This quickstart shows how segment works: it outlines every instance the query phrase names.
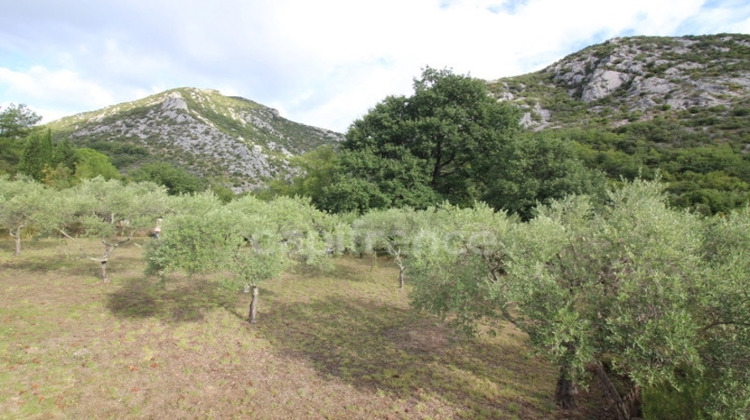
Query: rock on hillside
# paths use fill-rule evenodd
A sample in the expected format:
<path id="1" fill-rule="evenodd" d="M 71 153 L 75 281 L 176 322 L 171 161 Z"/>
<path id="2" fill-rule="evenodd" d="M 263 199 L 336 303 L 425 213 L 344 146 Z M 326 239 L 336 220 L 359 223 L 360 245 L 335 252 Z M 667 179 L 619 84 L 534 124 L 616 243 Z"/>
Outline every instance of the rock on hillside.
<path id="1" fill-rule="evenodd" d="M 56 139 L 67 138 L 77 145 L 98 149 L 107 154 L 125 171 L 146 161 L 166 160 L 182 166 L 194 173 L 232 184 L 234 191 L 244 191 L 260 186 L 266 180 L 295 171 L 289 164 L 289 157 L 303 153 L 323 144 L 340 142 L 343 137 L 338 133 L 293 122 L 281 117 L 277 111 L 243 98 L 222 96 L 218 91 L 189 88 L 180 88 L 153 95 L 141 100 L 120 104 L 97 111 L 84 113 L 62 119 L 49 124 Z M 128 154 L 135 154 L 140 158 L 128 158 Z"/>
<path id="2" fill-rule="evenodd" d="M 535 129 L 593 123 L 594 119 L 615 126 L 638 120 L 647 120 L 667 110 L 722 109 L 726 112 L 748 106 L 750 95 L 750 35 L 724 34 L 722 35 L 674 37 L 639 37 L 617 38 L 579 51 L 536 73 L 489 82 L 490 88 L 499 99 L 514 101 L 527 111 L 523 123 Z"/>

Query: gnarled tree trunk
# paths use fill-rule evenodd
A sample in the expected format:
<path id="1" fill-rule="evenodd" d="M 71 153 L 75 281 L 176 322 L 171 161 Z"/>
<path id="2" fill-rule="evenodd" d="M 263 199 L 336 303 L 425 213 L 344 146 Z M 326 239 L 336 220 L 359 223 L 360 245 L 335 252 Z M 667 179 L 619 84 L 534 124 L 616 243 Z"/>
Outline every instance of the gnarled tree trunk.
<path id="1" fill-rule="evenodd" d="M 257 307 L 259 290 L 257 285 L 251 285 L 252 293 L 252 297 L 249 309 L 248 319 L 250 323 L 256 323 Z"/>
<path id="2" fill-rule="evenodd" d="M 577 388 L 570 377 L 567 368 L 562 367 L 560 371 L 556 387 L 555 396 L 556 404 L 563 409 L 568 410 L 573 410 L 577 408 L 577 405 L 575 401 L 575 397 L 578 393 Z"/>
<path id="3" fill-rule="evenodd" d="M 640 418 L 642 415 L 642 404 L 640 388 L 636 385 L 632 386 L 630 392 L 624 397 L 621 396 L 607 373 L 604 367 L 600 362 L 593 363 L 593 369 L 605 393 L 614 406 L 618 420 L 629 420 L 632 418 Z"/>

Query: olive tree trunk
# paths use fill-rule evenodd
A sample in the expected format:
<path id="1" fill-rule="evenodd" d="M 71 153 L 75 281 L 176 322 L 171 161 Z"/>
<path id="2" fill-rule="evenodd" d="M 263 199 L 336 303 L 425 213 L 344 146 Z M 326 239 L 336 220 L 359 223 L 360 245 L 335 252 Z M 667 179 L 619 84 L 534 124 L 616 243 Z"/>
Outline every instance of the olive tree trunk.
<path id="1" fill-rule="evenodd" d="M 10 234 L 10 235 L 14 240 L 15 245 L 14 256 L 19 256 L 21 252 L 21 234 L 23 225 L 16 227 L 16 229 L 14 233 L 11 229 Z"/>
<path id="2" fill-rule="evenodd" d="M 592 367 L 605 393 L 610 401 L 614 406 L 618 420 L 629 420 L 632 418 L 639 418 L 642 414 L 642 404 L 640 387 L 636 386 L 632 386 L 630 392 L 624 397 L 622 397 L 608 375 L 604 367 L 600 362 L 596 362 Z"/>
<path id="3" fill-rule="evenodd" d="M 256 323 L 257 309 L 259 289 L 257 285 L 251 286 L 252 292 L 252 297 L 249 309 L 248 319 L 250 323 Z"/>
<path id="4" fill-rule="evenodd" d="M 402 290 L 403 289 L 405 285 L 405 272 L 406 268 L 405 264 L 404 264 L 400 254 L 400 249 L 398 253 L 396 253 L 394 261 L 399 268 L 399 286 Z"/>
<path id="5" fill-rule="evenodd" d="M 566 368 L 562 367 L 560 371 L 556 387 L 555 396 L 556 404 L 563 409 L 568 410 L 574 410 L 578 407 L 575 401 L 575 397 L 578 393 L 577 388 L 571 379 Z"/>

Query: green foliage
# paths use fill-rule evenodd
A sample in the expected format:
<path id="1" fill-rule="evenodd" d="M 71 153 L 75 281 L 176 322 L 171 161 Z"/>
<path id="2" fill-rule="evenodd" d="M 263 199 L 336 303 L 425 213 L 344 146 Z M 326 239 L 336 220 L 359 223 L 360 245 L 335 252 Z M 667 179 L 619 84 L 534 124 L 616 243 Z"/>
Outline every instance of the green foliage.
<path id="1" fill-rule="evenodd" d="M 410 296 L 412 306 L 421 310 L 426 310 L 451 320 L 453 325 L 468 333 L 476 333 L 476 320 L 498 318 L 504 309 L 503 304 L 495 305 L 490 298 L 491 283 L 504 275 L 504 254 L 493 255 L 494 250 L 504 248 L 503 241 L 508 240 L 516 222 L 514 218 L 480 203 L 472 208 L 460 208 L 447 203 L 424 212 L 424 227 L 417 235 L 416 243 L 410 251 L 407 265 L 414 288 Z M 494 269 L 488 272 L 488 265 Z"/>
<path id="2" fill-rule="evenodd" d="M 191 275 L 223 270 L 228 270 L 231 275 L 225 282 L 235 287 L 245 284 L 254 285 L 274 277 L 291 264 L 298 262 L 318 266 L 325 263 L 326 256 L 346 244 L 345 239 L 337 237 L 337 229 L 341 226 L 332 217 L 315 209 L 308 199 L 282 197 L 270 202 L 263 201 L 252 196 L 244 196 L 224 205 L 213 193 L 203 193 L 192 196 L 180 197 L 174 206 L 175 214 L 165 219 L 162 238 L 150 245 L 147 256 L 148 266 L 147 272 L 164 276 L 175 271 L 182 271 Z"/>
<path id="3" fill-rule="evenodd" d="M 413 247 L 424 220 L 423 213 L 415 211 L 409 208 L 395 208 L 384 210 L 372 210 L 357 218 L 353 223 L 356 248 L 358 252 L 367 254 L 386 253 L 393 255 L 400 254 L 407 255 Z"/>
<path id="4" fill-rule="evenodd" d="M 45 171 L 50 168 L 54 168 L 53 155 L 54 151 L 51 136 L 50 130 L 47 130 L 44 134 L 37 132 L 31 134 L 27 139 L 18 167 L 19 172 L 27 175 L 38 181 L 42 181 L 45 175 Z"/>
<path id="5" fill-rule="evenodd" d="M 17 105 L 12 103 L 4 110 L 0 110 L 0 137 L 14 138 L 26 135 L 34 125 L 41 121 L 42 117 L 33 112 L 24 104 Z"/>
<path id="6" fill-rule="evenodd" d="M 76 212 L 80 215 L 79 219 L 84 229 L 84 235 L 114 241 L 120 237 L 130 237 L 135 231 L 152 227 L 156 219 L 167 212 L 168 204 L 166 193 L 163 187 L 148 182 L 124 184 L 120 181 L 113 179 L 107 180 L 102 177 L 83 180 L 80 184 L 65 193 L 77 196 L 84 202 L 84 210 Z"/>
<path id="7" fill-rule="evenodd" d="M 601 372 L 628 389 L 645 388 L 651 401 L 665 389 L 675 390 L 679 399 L 698 394 L 702 400 L 703 416 L 731 418 L 745 416 L 750 405 L 750 370 L 747 359 L 750 331 L 748 284 L 750 265 L 747 209 L 708 225 L 696 215 L 670 209 L 658 182 L 636 181 L 610 193 L 607 208 L 597 209 L 587 197 L 569 197 L 539 208 L 535 218 L 523 224 L 488 210 L 445 208 L 431 215 L 430 226 L 438 226 L 437 240 L 420 247 L 407 259 L 414 287 L 412 305 L 449 318 L 469 331 L 482 319 L 507 319 L 527 333 L 534 348 L 560 367 L 562 376 L 584 382 L 593 366 L 603 366 Z M 436 216 L 446 221 L 436 224 Z"/>
<path id="8" fill-rule="evenodd" d="M 21 251 L 21 242 L 23 234 L 27 231 L 42 233 L 46 228 L 45 220 L 47 215 L 56 211 L 48 198 L 49 193 L 43 185 L 30 178 L 24 177 L 14 180 L 6 176 L 0 176 L 0 226 L 14 238 L 16 244 L 15 255 L 19 255 Z"/>
<path id="9" fill-rule="evenodd" d="M 25 144 L 23 139 L 0 137 L 0 173 L 14 173 L 17 171 L 17 167 L 22 155 Z"/>
<path id="10" fill-rule="evenodd" d="M 146 257 L 148 263 L 146 271 L 150 274 L 157 274 L 164 277 L 173 271 L 180 270 L 190 275 L 221 270 L 227 263 L 227 248 L 237 246 L 236 220 L 227 210 L 213 193 L 208 192 L 179 198 L 174 204 L 175 213 L 165 218 L 160 239 L 151 242 Z"/>
<path id="11" fill-rule="evenodd" d="M 694 209 L 704 214 L 726 213 L 730 210 L 743 207 L 750 198 L 750 160 L 738 149 L 727 144 L 706 145 L 699 142 L 695 146 L 672 147 L 662 143 L 657 143 L 657 139 L 652 137 L 633 137 L 635 131 L 622 130 L 616 133 L 591 128 L 587 130 L 565 130 L 560 132 L 560 136 L 569 138 L 578 142 L 578 153 L 587 167 L 602 169 L 610 179 L 617 180 L 621 179 L 632 180 L 638 177 L 655 178 L 657 173 L 667 185 L 666 190 L 669 194 L 670 204 L 678 207 Z"/>
<path id="12" fill-rule="evenodd" d="M 424 168 L 422 161 L 404 150 L 400 158 L 386 158 L 376 155 L 366 151 L 346 151 L 339 157 L 340 163 L 329 184 L 323 187 L 321 196 L 316 199 L 321 208 L 333 212 L 364 211 L 371 208 L 408 207 L 422 208 L 439 200 L 439 194 L 429 186 L 429 177 Z"/>
<path id="13" fill-rule="evenodd" d="M 588 194 L 595 198 L 604 194 L 605 179 L 602 173 L 585 167 L 571 142 L 540 134 L 516 137 L 505 149 L 503 155 L 504 161 L 493 167 L 488 174 L 489 186 L 482 199 L 494 207 L 518 214 L 527 221 L 532 216 L 533 210 L 538 204 L 546 204 L 555 199 L 560 199 L 569 194 Z"/>
<path id="14" fill-rule="evenodd" d="M 95 150 L 87 148 L 76 149 L 76 153 L 78 160 L 74 176 L 79 179 L 92 179 L 100 176 L 107 180 L 112 179 L 120 179 L 121 175 L 115 166 L 112 164 L 107 156 Z"/>
<path id="15" fill-rule="evenodd" d="M 303 155 L 290 158 L 290 164 L 298 168 L 302 173 L 298 176 L 294 177 L 290 180 L 276 179 L 270 181 L 267 195 L 274 196 L 279 195 L 292 196 L 304 196 L 311 197 L 315 205 L 320 208 L 326 208 L 319 200 L 323 199 L 325 187 L 329 185 L 339 163 L 339 156 L 337 150 L 331 145 L 323 145 Z"/>
<path id="16" fill-rule="evenodd" d="M 424 208 L 446 199 L 452 202 L 470 204 L 478 197 L 478 191 L 483 188 L 483 174 L 500 158 L 501 146 L 518 128 L 519 115 L 516 109 L 493 100 L 487 93 L 483 81 L 441 70 L 426 68 L 419 79 L 414 81 L 414 94 L 409 97 L 387 97 L 361 119 L 354 122 L 346 135 L 343 154 L 330 186 L 324 188 L 321 205 L 328 210 L 346 211 L 408 206 L 416 208 Z"/>
<path id="17" fill-rule="evenodd" d="M 74 175 L 80 163 L 86 163 L 83 156 L 87 156 L 74 148 L 68 140 L 62 140 L 53 145 L 51 131 L 47 130 L 45 135 L 38 131 L 28 136 L 18 166 L 18 171 L 48 185 L 60 188 L 69 187 L 77 183 L 79 178 Z"/>
<path id="18" fill-rule="evenodd" d="M 135 181 L 149 181 L 167 187 L 167 192 L 171 195 L 175 195 L 200 192 L 207 188 L 207 182 L 203 179 L 190 173 L 181 167 L 177 167 L 167 162 L 145 164 L 129 174 L 129 178 Z"/>

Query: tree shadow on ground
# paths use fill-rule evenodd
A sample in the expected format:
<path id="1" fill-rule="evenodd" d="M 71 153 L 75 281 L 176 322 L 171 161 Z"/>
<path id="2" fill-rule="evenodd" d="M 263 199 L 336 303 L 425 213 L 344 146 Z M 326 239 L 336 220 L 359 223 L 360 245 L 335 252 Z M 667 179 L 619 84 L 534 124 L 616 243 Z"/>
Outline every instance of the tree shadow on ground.
<path id="1" fill-rule="evenodd" d="M 340 296 L 330 296 L 321 300 L 303 303 L 274 302 L 257 327 L 286 356 L 309 360 L 322 377 L 340 379 L 356 387 L 366 388 L 375 392 L 388 392 L 404 400 L 420 401 L 426 398 L 438 398 L 460 408 L 469 417 L 505 418 L 509 417 L 532 418 L 549 417 L 554 410 L 552 399 L 554 376 L 547 365 L 528 355 L 528 349 L 512 336 L 490 342 L 456 335 L 441 322 L 431 317 L 421 316 L 409 310 L 372 301 Z"/>
<path id="2" fill-rule="evenodd" d="M 186 322 L 202 320 L 206 311 L 219 307 L 232 308 L 237 298 L 237 292 L 222 287 L 219 283 L 205 280 L 198 280 L 184 281 L 177 284 L 165 285 L 147 278 L 134 278 L 123 282 L 121 288 L 109 294 L 106 306 L 114 315 L 124 318 L 142 318 L 153 317 L 169 321 Z"/>

